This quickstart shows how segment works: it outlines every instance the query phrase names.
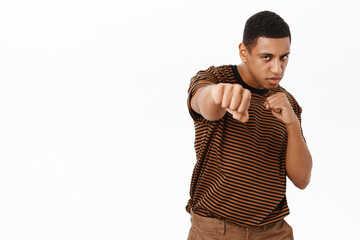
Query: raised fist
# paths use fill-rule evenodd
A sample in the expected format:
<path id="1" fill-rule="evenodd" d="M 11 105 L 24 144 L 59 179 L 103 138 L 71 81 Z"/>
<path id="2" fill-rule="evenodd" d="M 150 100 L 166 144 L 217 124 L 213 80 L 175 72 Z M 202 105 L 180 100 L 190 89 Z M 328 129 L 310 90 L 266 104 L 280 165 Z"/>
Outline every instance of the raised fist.
<path id="1" fill-rule="evenodd" d="M 251 93 L 248 89 L 243 88 L 240 84 L 219 83 L 214 87 L 212 89 L 211 95 L 213 100 L 215 104 L 220 106 L 233 115 L 233 118 L 238 120 L 244 123 L 248 121 L 249 117 L 248 109 L 250 105 Z"/>

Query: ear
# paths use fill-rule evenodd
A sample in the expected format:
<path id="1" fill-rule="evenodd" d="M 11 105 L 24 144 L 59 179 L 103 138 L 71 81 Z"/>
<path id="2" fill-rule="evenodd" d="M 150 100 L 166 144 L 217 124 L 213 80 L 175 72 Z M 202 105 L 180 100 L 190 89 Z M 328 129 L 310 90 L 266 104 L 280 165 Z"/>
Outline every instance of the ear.
<path id="1" fill-rule="evenodd" d="M 241 59 L 242 62 L 245 63 L 247 62 L 248 51 L 246 47 L 243 43 L 240 43 L 239 46 L 239 55 Z"/>

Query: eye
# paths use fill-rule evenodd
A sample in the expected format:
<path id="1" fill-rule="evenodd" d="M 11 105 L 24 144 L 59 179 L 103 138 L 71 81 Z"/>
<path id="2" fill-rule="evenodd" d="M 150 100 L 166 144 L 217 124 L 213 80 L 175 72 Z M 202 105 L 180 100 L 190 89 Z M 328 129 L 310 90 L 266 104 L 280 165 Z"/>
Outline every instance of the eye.
<path id="1" fill-rule="evenodd" d="M 263 56 L 262 58 L 265 60 L 270 60 L 270 56 Z"/>
<path id="2" fill-rule="evenodd" d="M 281 57 L 282 60 L 286 60 L 288 57 L 288 55 L 285 55 Z"/>

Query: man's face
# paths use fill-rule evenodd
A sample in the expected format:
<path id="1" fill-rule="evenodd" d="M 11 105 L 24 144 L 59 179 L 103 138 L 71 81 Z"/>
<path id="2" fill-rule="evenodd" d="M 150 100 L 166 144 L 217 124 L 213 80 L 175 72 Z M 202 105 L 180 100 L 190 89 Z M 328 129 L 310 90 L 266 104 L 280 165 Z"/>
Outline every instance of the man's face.
<path id="1" fill-rule="evenodd" d="M 246 58 L 247 61 L 246 64 L 249 72 L 251 76 L 249 85 L 259 89 L 267 88 L 268 89 L 273 89 L 277 87 L 284 74 L 287 65 L 290 52 L 290 41 L 289 37 L 283 38 L 272 38 L 258 37 L 256 45 L 252 49 L 251 53 L 247 51 Z"/>

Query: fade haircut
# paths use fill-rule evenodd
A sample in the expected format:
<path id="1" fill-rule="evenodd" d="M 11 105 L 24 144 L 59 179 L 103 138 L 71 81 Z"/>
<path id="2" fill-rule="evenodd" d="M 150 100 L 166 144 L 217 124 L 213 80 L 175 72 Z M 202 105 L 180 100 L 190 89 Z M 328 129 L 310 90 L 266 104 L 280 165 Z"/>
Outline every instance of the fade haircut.
<path id="1" fill-rule="evenodd" d="M 291 43 L 291 35 L 289 27 L 287 23 L 280 16 L 273 12 L 269 11 L 263 11 L 255 14 L 248 19 L 245 25 L 243 36 L 243 42 L 246 47 L 250 53 L 252 49 L 256 44 L 258 37 L 273 38 L 280 38 L 289 37 Z"/>

